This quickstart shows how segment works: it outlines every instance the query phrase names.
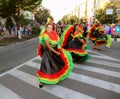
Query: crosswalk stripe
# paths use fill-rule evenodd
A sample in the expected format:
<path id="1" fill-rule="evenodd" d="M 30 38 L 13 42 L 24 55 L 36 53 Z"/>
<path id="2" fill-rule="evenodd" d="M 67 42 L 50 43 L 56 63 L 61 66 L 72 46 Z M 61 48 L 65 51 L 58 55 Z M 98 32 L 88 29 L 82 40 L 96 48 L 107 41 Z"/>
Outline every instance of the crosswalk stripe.
<path id="1" fill-rule="evenodd" d="M 104 58 L 116 61 L 120 62 L 120 60 L 116 59 L 106 55 L 96 52 L 96 51 L 89 50 L 87 51 L 95 54 L 96 54 L 97 57 L 98 56 L 99 58 L 99 56 Z M 95 56 L 93 54 L 92 53 L 93 57 Z"/>
<path id="2" fill-rule="evenodd" d="M 106 62 L 101 60 L 95 59 L 90 59 L 92 60 L 87 60 L 86 64 L 87 63 L 90 63 L 95 64 L 104 65 L 106 68 L 111 67 L 118 70 L 116 71 L 119 71 L 120 70 L 119 67 L 120 69 L 119 63 Z M 41 58 L 37 57 L 36 59 L 40 61 L 41 61 Z M 101 68 L 102 68 L 102 67 L 101 66 Z M 117 68 L 114 68 L 115 67 Z"/>
<path id="3" fill-rule="evenodd" d="M 119 64 L 108 62 L 103 61 L 95 59 L 91 59 L 91 60 L 86 61 L 88 62 L 98 64 L 99 64 L 111 67 L 115 67 L 120 68 L 120 64 Z"/>
<path id="4" fill-rule="evenodd" d="M 35 58 L 39 60 L 40 60 L 42 59 L 38 56 L 38 57 Z"/>
<path id="5" fill-rule="evenodd" d="M 95 58 L 98 58 L 105 59 L 107 58 L 102 56 L 96 55 L 92 55 L 94 54 L 90 55 Z M 108 57 L 107 59 L 109 59 Z"/>
<path id="6" fill-rule="evenodd" d="M 120 85 L 109 82 L 95 78 L 86 76 L 81 74 L 71 73 L 70 77 L 68 77 L 74 80 L 78 80 L 78 81 L 86 83 L 91 85 L 105 89 L 119 93 L 120 93 Z M 36 68 L 39 69 L 39 67 L 40 69 L 39 64 L 33 62 L 29 62 L 28 65 L 29 66 L 34 67 L 32 68 Z M 34 66 L 35 64 L 35 67 Z"/>
<path id="7" fill-rule="evenodd" d="M 81 82 L 68 78 L 67 79 L 63 81 L 58 84 L 59 85 L 63 87 L 69 88 L 69 89 L 77 91 L 81 93 L 86 94 L 93 97 L 97 97 L 97 98 L 102 96 L 103 98 L 101 99 L 107 99 L 105 98 L 106 96 L 106 95 L 111 97 L 115 97 L 119 96 L 118 93 L 117 93 L 110 91 L 107 90 L 102 88 L 99 88 L 95 86 L 85 83 Z M 104 78 L 99 77 L 100 75 L 101 74 L 94 75 L 94 73 L 91 73 L 91 74 L 84 70 L 81 70 L 76 68 L 72 71 L 75 73 L 85 75 L 96 78 L 97 77 L 99 79 L 106 80 L 104 81 L 112 82 L 118 84 L 120 83 L 117 79 L 118 78 L 114 79 L 113 77 L 111 78 L 110 77 L 106 76 L 106 77 L 102 75 L 103 77 Z M 27 73 L 31 75 L 36 76 L 36 73 L 38 69 L 31 67 L 25 66 L 18 69 L 21 70 L 23 72 Z M 113 81 L 109 80 L 109 79 L 113 79 L 111 80 Z M 93 90 L 91 93 L 91 89 Z M 112 98 L 110 99 L 114 99 L 116 98 Z M 92 76 L 90 75 L 93 74 Z M 118 82 L 115 81 L 117 80 Z M 107 94 L 102 94 L 105 93 Z M 108 79 L 106 78 L 108 77 Z M 96 94 L 93 94 L 94 93 Z"/>
<path id="8" fill-rule="evenodd" d="M 0 99 L 24 99 L 16 94 L 17 93 L 12 92 L 12 91 L 1 84 L 0 85 Z"/>
<path id="9" fill-rule="evenodd" d="M 94 99 L 96 98 L 83 94 L 76 91 L 71 90 L 67 88 L 57 85 L 54 85 L 48 86 L 47 85 L 42 88 L 40 89 L 43 90 L 49 93 L 59 97 L 63 99 Z M 33 85 L 33 86 L 38 88 L 39 83 L 36 77 L 26 73 L 19 70 L 15 70 L 10 72 L 9 73 L 9 74 L 25 82 L 31 84 L 29 85 Z"/>
<path id="10" fill-rule="evenodd" d="M 81 82 L 85 84 L 91 85 L 99 88 L 105 89 L 109 91 L 115 92 L 116 93 L 120 93 L 120 85 L 113 82 L 113 83 L 99 79 L 92 77 L 87 76 L 83 74 L 79 74 L 72 72 L 69 77 L 71 80 L 75 80 Z M 23 66 L 28 66 L 38 69 L 40 69 L 40 64 L 33 62 L 35 59 L 40 60 L 42 59 L 38 56 L 32 59 L 27 62 L 24 63 L 9 71 L 2 74 L 0 74 L 0 77 L 4 76 L 5 74 L 9 74 L 31 85 L 38 88 L 39 83 L 36 77 L 30 74 L 25 72 L 17 69 Z M 95 98 L 84 94 L 59 85 L 53 85 L 49 86 L 45 85 L 41 90 L 43 90 L 51 94 L 59 97 L 65 99 L 95 99 Z M 87 65 L 81 65 L 75 64 L 75 68 L 80 69 L 97 73 L 103 74 L 108 76 L 120 78 L 120 73 L 115 71 L 103 69 L 95 67 L 94 67 Z M 2 93 L 3 93 L 2 95 L 0 94 L 0 98 L 1 97 L 4 99 L 3 97 L 8 97 L 8 95 L 11 96 L 10 99 L 14 99 L 15 96 L 15 99 L 22 99 L 22 98 L 12 91 L 1 84 L 0 85 L 0 93 Z M 106 62 L 101 60 L 96 59 L 92 59 L 87 61 L 89 62 L 87 63 L 93 63 L 97 64 L 104 65 L 110 68 L 111 67 L 120 69 L 119 63 Z M 96 54 L 92 54 L 92 57 L 95 58 L 111 60 L 118 61 L 120 62 L 120 61 L 116 59 L 99 53 L 95 52 Z M 93 51 L 89 51 L 93 53 L 94 53 Z M 5 95 L 6 93 L 7 95 L 7 96 Z M 12 97 L 14 98 L 11 98 Z"/>
<path id="11" fill-rule="evenodd" d="M 112 83 L 102 80 L 91 77 L 85 76 L 86 75 L 77 74 L 72 72 L 69 78 L 79 81 L 85 83 L 95 86 L 101 88 L 111 91 L 118 93 L 120 93 L 120 85 Z"/>
<path id="12" fill-rule="evenodd" d="M 99 73 L 110 76 L 120 78 L 120 73 L 118 72 L 107 70 L 94 67 L 92 67 L 87 65 L 83 65 L 79 64 L 81 65 L 75 64 L 74 66 L 77 68 L 85 70 L 94 72 Z M 33 62 L 27 62 L 27 66 L 28 65 L 34 68 L 40 69 L 40 64 Z"/>
<path id="13" fill-rule="evenodd" d="M 90 55 L 94 58 L 104 59 L 116 61 L 116 60 L 110 57 L 105 57 L 107 56 L 103 57 L 105 56 L 93 55 L 94 54 Z"/>
<path id="14" fill-rule="evenodd" d="M 37 63 L 30 61 L 25 64 L 28 66 L 30 66 L 34 68 L 40 69 L 40 67 L 41 65 Z"/>
<path id="15" fill-rule="evenodd" d="M 76 64 L 75 63 L 75 68 L 76 68 L 80 69 L 94 72 L 106 75 L 114 77 L 120 78 L 120 73 L 118 72 L 107 70 L 94 67 L 93 67 L 86 65 L 78 64 L 80 65 Z"/>
<path id="16" fill-rule="evenodd" d="M 21 64 L 14 68 L 1 74 L 0 73 L 0 77 L 4 76 L 5 75 L 11 71 L 15 70 L 21 67 L 27 63 L 28 62 L 32 61 L 39 58 L 40 59 L 38 56 L 34 58 L 29 60 L 30 61 L 25 62 L 25 63 Z"/>

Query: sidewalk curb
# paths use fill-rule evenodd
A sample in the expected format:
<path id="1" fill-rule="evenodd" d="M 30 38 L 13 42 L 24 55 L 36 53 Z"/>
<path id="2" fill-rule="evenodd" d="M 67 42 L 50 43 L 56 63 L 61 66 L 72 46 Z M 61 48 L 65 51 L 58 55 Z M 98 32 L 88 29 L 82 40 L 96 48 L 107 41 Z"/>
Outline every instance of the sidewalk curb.
<path id="1" fill-rule="evenodd" d="M 27 42 L 31 41 L 39 37 L 37 36 L 38 37 L 31 38 L 31 39 L 20 42 L 17 42 L 3 46 L 0 46 L 0 48 L 2 48 L 12 46 L 16 45 Z"/>

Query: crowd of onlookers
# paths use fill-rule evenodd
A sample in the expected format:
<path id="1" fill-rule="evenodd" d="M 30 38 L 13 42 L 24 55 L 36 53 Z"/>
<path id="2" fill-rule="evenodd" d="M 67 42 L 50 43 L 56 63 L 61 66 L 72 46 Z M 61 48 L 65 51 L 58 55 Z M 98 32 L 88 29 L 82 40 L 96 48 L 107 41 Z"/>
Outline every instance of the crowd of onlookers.
<path id="1" fill-rule="evenodd" d="M 27 36 L 31 34 L 32 32 L 32 26 L 30 25 L 26 26 L 22 26 L 20 25 L 19 27 L 15 25 L 10 28 L 7 29 L 3 24 L 1 27 L 0 25 L 1 36 L 4 37 L 18 37 L 20 40 L 22 37 L 23 36 Z"/>
<path id="2" fill-rule="evenodd" d="M 0 28 L 0 39 L 6 37 L 18 37 L 18 39 L 22 39 L 22 37 L 31 35 L 33 32 L 32 27 L 34 26 L 30 24 L 28 25 L 21 26 L 23 25 L 15 26 L 17 25 L 15 25 L 10 28 L 7 29 L 4 25 L 1 25 Z M 115 31 L 120 32 L 120 22 L 117 23 L 119 24 L 100 24 L 100 26 L 104 29 L 105 33 L 105 34 L 109 34 L 113 35 L 117 32 Z M 61 35 L 64 30 L 66 26 L 65 24 L 58 24 L 60 23 L 54 25 L 56 25 L 56 30 L 59 36 Z M 88 32 L 91 26 L 91 25 L 86 24 L 88 23 L 85 23 L 81 24 L 83 27 L 84 28 L 84 32 Z M 41 30 L 44 26 L 44 24 L 42 24 L 37 27 L 38 32 L 42 31 Z M 118 34 L 120 34 L 119 32 Z"/>
<path id="3" fill-rule="evenodd" d="M 120 23 L 116 24 L 108 24 L 110 23 L 106 24 L 101 24 L 99 23 L 102 28 L 104 29 L 104 33 L 106 34 L 115 35 L 117 34 L 120 35 Z M 89 32 L 90 29 L 92 25 L 93 24 L 89 25 L 88 23 L 84 23 L 80 25 L 83 27 L 84 31 L 84 33 Z M 58 24 L 57 23 L 57 27 L 56 30 L 58 34 L 62 33 L 63 31 L 64 28 L 61 28 L 64 26 L 62 26 Z M 60 32 L 61 30 L 62 32 Z"/>

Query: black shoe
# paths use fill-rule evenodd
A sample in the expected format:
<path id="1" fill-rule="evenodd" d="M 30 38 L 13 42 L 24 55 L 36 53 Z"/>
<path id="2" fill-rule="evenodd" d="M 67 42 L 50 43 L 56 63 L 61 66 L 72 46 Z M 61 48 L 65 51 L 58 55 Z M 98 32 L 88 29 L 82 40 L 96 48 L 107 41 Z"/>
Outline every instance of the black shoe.
<path id="1" fill-rule="evenodd" d="M 40 83 L 39 86 L 41 88 L 45 85 L 42 83 Z"/>

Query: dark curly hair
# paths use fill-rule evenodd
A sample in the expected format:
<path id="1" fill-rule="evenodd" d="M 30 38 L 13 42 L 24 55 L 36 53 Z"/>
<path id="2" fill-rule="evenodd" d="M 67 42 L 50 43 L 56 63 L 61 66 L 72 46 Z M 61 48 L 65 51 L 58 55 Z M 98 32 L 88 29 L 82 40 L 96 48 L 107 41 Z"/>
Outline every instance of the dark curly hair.
<path id="1" fill-rule="evenodd" d="M 46 27 L 49 25 L 53 26 L 53 31 L 55 28 L 55 27 L 53 23 L 52 22 L 48 22 L 50 23 L 46 24 L 45 28 Z"/>
<path id="2" fill-rule="evenodd" d="M 73 30 L 72 33 L 74 33 L 76 29 L 76 26 L 80 26 L 78 23 L 73 26 Z"/>

